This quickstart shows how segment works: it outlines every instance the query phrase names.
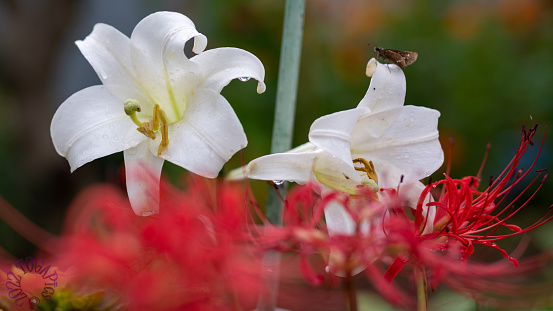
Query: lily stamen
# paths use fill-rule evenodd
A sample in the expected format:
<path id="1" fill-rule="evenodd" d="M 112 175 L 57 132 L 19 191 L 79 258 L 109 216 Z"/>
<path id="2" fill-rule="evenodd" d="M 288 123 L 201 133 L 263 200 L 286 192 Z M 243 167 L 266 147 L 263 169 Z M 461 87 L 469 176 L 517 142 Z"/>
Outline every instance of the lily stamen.
<path id="1" fill-rule="evenodd" d="M 359 163 L 363 164 L 364 167 L 353 167 L 358 171 L 365 172 L 368 178 L 378 184 L 378 178 L 375 170 L 372 161 L 368 161 L 362 158 L 355 158 L 357 159 L 353 159 L 353 163 Z"/>
<path id="2" fill-rule="evenodd" d="M 149 121 L 145 122 L 141 122 L 136 115 L 136 112 L 140 112 L 141 108 L 137 100 L 129 99 L 124 104 L 125 113 L 130 116 L 131 120 L 138 126 L 137 130 L 144 135 L 152 140 L 156 139 L 156 134 L 154 133 L 161 129 L 161 141 L 159 146 L 157 155 L 160 156 L 169 144 L 168 135 L 168 123 L 166 113 L 162 110 L 158 104 L 155 104 L 153 110 L 153 116 Z"/>
<path id="3" fill-rule="evenodd" d="M 158 110 L 158 118 L 157 122 L 160 123 L 161 127 L 161 141 L 158 150 L 158 156 L 162 154 L 162 153 L 168 145 L 169 144 L 168 135 L 168 128 L 169 124 L 168 123 L 166 114 L 163 110 L 159 109 Z M 159 108 L 158 104 L 154 107 L 154 111 L 156 107 Z"/>

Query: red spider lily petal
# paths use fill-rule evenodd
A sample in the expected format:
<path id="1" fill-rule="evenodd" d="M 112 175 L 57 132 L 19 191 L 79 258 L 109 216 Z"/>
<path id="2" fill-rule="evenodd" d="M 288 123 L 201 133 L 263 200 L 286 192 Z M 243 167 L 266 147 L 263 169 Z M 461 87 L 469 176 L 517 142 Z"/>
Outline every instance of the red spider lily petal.
<path id="1" fill-rule="evenodd" d="M 407 262 L 407 260 L 403 258 L 399 257 L 395 258 L 391 266 L 386 270 L 385 275 L 384 275 L 386 280 L 391 281 L 393 280 L 405 265 Z"/>
<path id="2" fill-rule="evenodd" d="M 383 272 L 379 270 L 376 266 L 372 264 L 368 264 L 365 270 L 365 274 L 372 282 L 377 290 L 391 303 L 398 306 L 413 306 L 415 302 L 412 296 L 407 295 L 400 289 L 386 279 Z"/>

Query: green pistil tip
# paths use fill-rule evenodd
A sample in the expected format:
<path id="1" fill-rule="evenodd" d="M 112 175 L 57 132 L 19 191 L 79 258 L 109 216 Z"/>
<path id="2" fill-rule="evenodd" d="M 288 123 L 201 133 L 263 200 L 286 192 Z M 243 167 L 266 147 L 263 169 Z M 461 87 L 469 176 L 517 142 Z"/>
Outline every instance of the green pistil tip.
<path id="1" fill-rule="evenodd" d="M 141 110 L 140 106 L 138 101 L 134 99 L 128 99 L 124 104 L 125 113 L 130 116 L 136 112 L 140 112 Z"/>
<path id="2" fill-rule="evenodd" d="M 128 99 L 124 104 L 124 108 L 125 112 L 137 126 L 142 127 L 143 127 L 143 123 L 137 118 L 136 113 L 141 111 L 141 109 L 138 101 L 134 99 Z"/>

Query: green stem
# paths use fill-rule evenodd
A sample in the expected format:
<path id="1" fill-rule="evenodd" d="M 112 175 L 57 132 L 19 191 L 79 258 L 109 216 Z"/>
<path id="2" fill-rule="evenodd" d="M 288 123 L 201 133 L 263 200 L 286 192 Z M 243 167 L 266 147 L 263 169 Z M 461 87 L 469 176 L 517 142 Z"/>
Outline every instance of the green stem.
<path id="1" fill-rule="evenodd" d="M 284 22 L 279 71 L 273 131 L 271 153 L 288 151 L 292 146 L 292 140 L 296 101 L 298 85 L 303 27 L 303 23 L 305 7 L 305 0 L 287 0 L 286 2 Z"/>
<path id="2" fill-rule="evenodd" d="M 286 0 L 278 79 L 276 102 L 271 149 L 271 153 L 277 153 L 289 150 L 292 146 L 292 140 L 299 72 L 302 41 L 305 4 L 305 0 Z M 275 309 L 278 291 L 280 253 L 270 251 L 265 254 L 264 261 L 265 270 L 264 271 L 265 291 L 259 296 L 257 311 L 271 311 Z M 282 215 L 283 203 L 280 197 L 285 197 L 287 184 L 283 184 L 277 188 L 281 195 L 272 188 L 269 189 L 266 210 L 267 219 L 274 224 L 282 224 Z"/>
<path id="3" fill-rule="evenodd" d="M 427 295 L 427 285 L 425 273 L 424 268 L 420 267 L 415 267 L 414 273 L 415 283 L 416 281 L 417 295 L 417 311 L 426 311 L 427 309 L 428 296 Z"/>

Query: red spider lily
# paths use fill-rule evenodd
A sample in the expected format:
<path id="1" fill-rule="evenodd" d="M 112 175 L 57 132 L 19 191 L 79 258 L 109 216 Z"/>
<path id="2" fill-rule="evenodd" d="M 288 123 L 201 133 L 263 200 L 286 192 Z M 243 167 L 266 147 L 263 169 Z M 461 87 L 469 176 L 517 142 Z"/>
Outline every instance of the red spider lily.
<path id="1" fill-rule="evenodd" d="M 421 194 L 417 207 L 414 221 L 409 221 L 400 210 L 394 209 L 396 217 L 387 222 L 385 227 L 388 237 L 388 243 L 401 245 L 404 252 L 398 252 L 393 263 L 386 272 L 387 279 L 392 280 L 407 262 L 433 269 L 435 284 L 447 271 L 458 273 L 465 270 L 469 258 L 474 252 L 474 245 L 479 244 L 496 249 L 516 267 L 519 262 L 494 242 L 528 232 L 544 224 L 553 218 L 550 207 L 544 216 L 533 224 L 525 228 L 509 223 L 514 215 L 521 211 L 535 195 L 547 178 L 547 173 L 541 180 L 535 191 L 523 200 L 523 194 L 538 180 L 544 170 L 540 170 L 528 185 L 508 203 L 508 197 L 512 195 L 514 190 L 532 170 L 539 154 L 527 170 L 519 169 L 518 165 L 523 155 L 532 143 L 531 139 L 536 134 L 536 125 L 527 132 L 523 130 L 522 140 L 514 157 L 506 168 L 495 180 L 490 179 L 490 186 L 482 192 L 477 191 L 478 177 L 467 177 L 460 179 L 453 179 L 446 175 L 444 179 L 429 184 Z M 423 205 L 436 208 L 436 216 L 433 222 L 434 232 L 423 235 L 422 229 L 430 220 L 422 216 Z M 424 204 L 427 194 L 441 186 L 441 193 L 436 201 Z M 508 233 L 500 233 L 499 229 L 508 229 Z M 544 146 L 542 141 L 539 151 Z"/>
<path id="2" fill-rule="evenodd" d="M 541 187 L 547 178 L 547 173 L 542 179 L 536 190 L 524 201 L 520 202 L 523 195 L 540 176 L 544 170 L 538 170 L 537 176 L 510 202 L 506 202 L 508 196 L 512 191 L 532 170 L 537 160 L 537 157 L 527 170 L 517 168 L 520 161 L 528 146 L 532 144 L 531 140 L 535 133 L 537 126 L 535 126 L 527 132 L 523 131 L 522 140 L 516 154 L 507 167 L 495 180 L 490 179 L 490 186 L 481 193 L 476 190 L 477 183 L 475 178 L 464 178 L 460 180 L 454 180 L 447 176 L 444 180 L 433 183 L 425 188 L 421 196 L 422 197 L 438 185 L 443 185 L 443 193 L 438 201 L 429 204 L 437 207 L 437 214 L 434 222 L 435 232 L 440 237 L 446 237 L 448 241 L 457 240 L 462 246 L 462 258 L 466 260 L 474 251 L 474 244 L 480 244 L 497 249 L 517 267 L 518 262 L 493 242 L 530 231 L 544 224 L 552 218 L 551 209 L 540 219 L 533 224 L 523 229 L 508 222 L 512 217 L 523 209 Z M 421 214 L 422 198 L 417 209 L 417 218 L 421 223 Z M 512 233 L 498 234 L 498 229 L 507 228 Z M 543 138 L 540 151 L 543 145 Z"/>

